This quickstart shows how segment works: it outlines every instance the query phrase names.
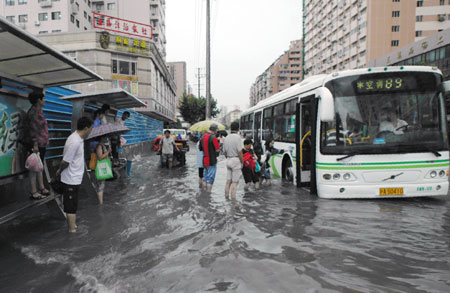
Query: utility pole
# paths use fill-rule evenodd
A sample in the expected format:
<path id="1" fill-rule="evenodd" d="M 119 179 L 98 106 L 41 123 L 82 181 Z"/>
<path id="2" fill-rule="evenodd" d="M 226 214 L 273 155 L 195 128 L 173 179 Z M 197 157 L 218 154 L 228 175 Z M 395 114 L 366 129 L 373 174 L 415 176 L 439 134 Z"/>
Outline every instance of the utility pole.
<path id="1" fill-rule="evenodd" d="M 209 120 L 211 117 L 211 113 L 210 100 L 211 92 L 210 87 L 211 81 L 210 50 L 210 0 L 207 0 L 206 15 L 206 112 L 206 120 Z"/>

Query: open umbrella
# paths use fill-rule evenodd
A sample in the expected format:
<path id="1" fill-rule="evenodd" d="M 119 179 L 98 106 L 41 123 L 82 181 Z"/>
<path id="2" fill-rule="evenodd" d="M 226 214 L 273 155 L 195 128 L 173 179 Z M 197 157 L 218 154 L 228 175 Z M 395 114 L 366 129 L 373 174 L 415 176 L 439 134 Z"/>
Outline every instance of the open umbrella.
<path id="1" fill-rule="evenodd" d="M 126 127 L 119 123 L 112 123 L 114 124 L 110 124 L 100 125 L 92 129 L 91 133 L 90 134 L 87 139 L 89 140 L 103 136 L 111 136 L 120 135 L 130 131 L 130 129 Z"/>
<path id="2" fill-rule="evenodd" d="M 225 130 L 226 128 L 224 125 L 216 121 L 209 120 L 205 120 L 196 123 L 189 128 L 192 131 L 203 132 L 207 132 L 212 124 L 216 124 L 218 126 L 218 130 Z"/>

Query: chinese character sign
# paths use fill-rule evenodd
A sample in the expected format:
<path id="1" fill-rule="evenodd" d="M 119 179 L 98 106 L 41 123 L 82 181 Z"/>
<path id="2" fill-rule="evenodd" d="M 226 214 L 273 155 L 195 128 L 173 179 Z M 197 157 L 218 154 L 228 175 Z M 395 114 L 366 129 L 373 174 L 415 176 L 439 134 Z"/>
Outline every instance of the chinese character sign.
<path id="1" fill-rule="evenodd" d="M 153 27 L 149 25 L 128 20 L 126 20 L 106 15 L 93 12 L 94 28 L 110 31 L 131 35 L 143 38 L 152 39 Z"/>

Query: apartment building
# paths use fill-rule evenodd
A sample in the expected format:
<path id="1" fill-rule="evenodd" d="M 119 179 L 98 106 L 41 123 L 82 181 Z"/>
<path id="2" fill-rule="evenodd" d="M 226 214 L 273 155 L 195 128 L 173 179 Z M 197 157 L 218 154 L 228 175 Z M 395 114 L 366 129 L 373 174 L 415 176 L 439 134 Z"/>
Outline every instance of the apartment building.
<path id="1" fill-rule="evenodd" d="M 176 92 L 176 103 L 178 109 L 179 105 L 179 104 L 184 93 L 188 94 L 187 83 L 187 69 L 186 62 L 182 61 L 178 62 L 167 62 L 167 67 L 169 72 L 172 76 L 174 80 L 177 89 Z"/>
<path id="2" fill-rule="evenodd" d="M 153 27 L 153 37 L 152 39 L 164 60 L 166 56 L 165 15 L 165 0 L 68 0 L 1 0 L 0 9 L 0 15 L 5 17 L 10 21 L 18 25 L 30 33 L 36 35 L 56 33 L 80 32 L 94 29 L 94 25 L 93 12 L 150 25 Z"/>
<path id="3" fill-rule="evenodd" d="M 274 94 L 279 92 L 301 81 L 302 73 L 302 40 L 294 40 L 296 41 L 291 41 L 289 49 L 286 51 L 279 57 L 260 75 L 256 79 L 250 90 L 250 106 L 255 106 L 258 102 L 267 98 Z"/>
<path id="4" fill-rule="evenodd" d="M 369 61 L 385 55 L 402 47 L 450 27 L 450 0 L 445 0 L 304 0 L 304 32 L 303 36 L 305 52 L 304 69 L 304 77 L 340 70 L 366 67 Z"/>

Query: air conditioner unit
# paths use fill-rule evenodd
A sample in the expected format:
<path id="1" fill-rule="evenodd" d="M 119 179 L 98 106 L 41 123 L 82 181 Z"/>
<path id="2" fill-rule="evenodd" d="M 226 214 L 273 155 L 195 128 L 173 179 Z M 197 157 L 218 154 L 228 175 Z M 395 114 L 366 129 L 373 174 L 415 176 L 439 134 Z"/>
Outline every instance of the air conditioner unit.
<path id="1" fill-rule="evenodd" d="M 40 22 L 38 21 L 36 21 L 34 22 L 35 26 L 40 26 Z"/>
<path id="2" fill-rule="evenodd" d="M 356 48 L 360 48 L 360 45 L 356 45 Z"/>

